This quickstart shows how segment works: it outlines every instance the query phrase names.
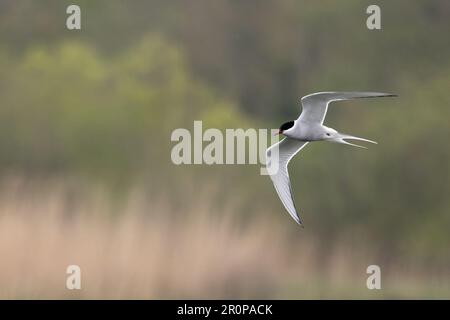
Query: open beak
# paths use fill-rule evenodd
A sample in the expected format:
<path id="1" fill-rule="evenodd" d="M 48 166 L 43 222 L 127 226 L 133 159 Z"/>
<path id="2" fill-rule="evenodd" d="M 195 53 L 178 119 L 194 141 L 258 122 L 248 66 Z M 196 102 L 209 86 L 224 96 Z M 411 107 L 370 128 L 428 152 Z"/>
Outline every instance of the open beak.
<path id="1" fill-rule="evenodd" d="M 329 140 L 332 142 L 341 143 L 341 144 L 345 144 L 356 147 L 367 149 L 367 147 L 351 143 L 346 141 L 346 139 L 349 140 L 355 140 L 362 141 L 370 143 L 377 144 L 377 142 L 371 140 L 358 137 L 350 135 L 338 133 L 336 136 Z"/>

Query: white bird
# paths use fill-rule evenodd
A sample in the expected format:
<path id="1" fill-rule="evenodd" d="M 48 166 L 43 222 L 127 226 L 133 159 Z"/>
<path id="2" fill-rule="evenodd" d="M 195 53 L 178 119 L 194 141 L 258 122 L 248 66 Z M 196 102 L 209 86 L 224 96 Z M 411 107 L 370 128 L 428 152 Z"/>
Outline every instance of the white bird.
<path id="1" fill-rule="evenodd" d="M 296 209 L 293 198 L 291 185 L 287 168 L 289 161 L 310 142 L 317 141 L 326 141 L 345 144 L 357 147 L 365 148 L 365 147 L 347 142 L 346 139 L 363 141 L 376 144 L 375 141 L 344 134 L 323 125 L 329 102 L 361 98 L 386 97 L 395 97 L 396 95 L 386 93 L 370 92 L 320 92 L 304 96 L 301 100 L 302 108 L 302 112 L 297 120 L 284 123 L 279 129 L 278 133 L 286 136 L 283 140 L 273 145 L 267 149 L 266 156 L 269 174 L 282 203 L 291 216 L 299 225 L 303 225 Z M 275 154 L 279 157 L 274 158 Z"/>

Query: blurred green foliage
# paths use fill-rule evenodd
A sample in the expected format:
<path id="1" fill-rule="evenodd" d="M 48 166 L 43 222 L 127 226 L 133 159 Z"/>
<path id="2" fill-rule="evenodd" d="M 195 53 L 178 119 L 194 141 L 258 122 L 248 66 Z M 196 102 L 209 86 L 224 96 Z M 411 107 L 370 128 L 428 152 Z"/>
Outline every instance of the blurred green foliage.
<path id="1" fill-rule="evenodd" d="M 90 174 L 129 174 L 143 169 L 161 158 L 170 148 L 167 142 L 173 129 L 180 126 L 191 126 L 193 120 L 207 118 L 212 125 L 227 126 L 237 125 L 241 119 L 236 106 L 214 94 L 210 88 L 196 79 L 188 69 L 180 51 L 157 35 L 149 35 L 138 44 L 116 57 L 106 58 L 98 54 L 92 46 L 76 42 L 65 42 L 54 47 L 37 46 L 29 49 L 22 56 L 12 57 L 3 52 L 1 64 L 5 65 L 7 72 L 3 74 L 1 92 L 3 102 L 0 111 L 2 152 L 0 158 L 2 169 L 28 170 L 30 173 L 73 170 L 86 171 Z"/>
<path id="2" fill-rule="evenodd" d="M 400 95 L 395 99 L 338 103 L 331 107 L 326 124 L 342 131 L 376 140 L 381 144 L 366 151 L 319 143 L 310 145 L 292 162 L 291 171 L 296 201 L 310 232 L 315 234 L 324 247 L 338 237 L 357 242 L 361 235 L 372 237 L 373 244 L 387 260 L 396 255 L 420 255 L 425 263 L 449 263 L 450 191 L 450 151 L 448 147 L 450 106 L 450 43 L 446 36 L 450 28 L 450 1 L 376 1 L 382 8 L 382 31 L 369 31 L 365 26 L 365 8 L 374 1 L 204 1 L 74 1 L 82 6 L 82 30 L 74 33 L 65 29 L 65 11 L 68 1 L 7 1 L 0 2 L 0 96 L 0 169 L 3 173 L 14 171 L 36 174 L 78 174 L 96 178 L 115 177 L 130 180 L 147 177 L 161 188 L 179 188 L 180 197 L 186 197 L 183 188 L 195 189 L 209 178 L 220 182 L 220 199 L 240 195 L 246 215 L 257 215 L 264 209 L 274 215 L 285 214 L 268 178 L 259 175 L 257 167 L 174 167 L 170 161 L 170 132 L 177 127 L 192 128 L 192 120 L 203 119 L 206 126 L 223 128 L 250 127 L 274 127 L 298 116 L 298 98 L 310 92 L 332 90 L 367 90 L 392 92 Z"/>

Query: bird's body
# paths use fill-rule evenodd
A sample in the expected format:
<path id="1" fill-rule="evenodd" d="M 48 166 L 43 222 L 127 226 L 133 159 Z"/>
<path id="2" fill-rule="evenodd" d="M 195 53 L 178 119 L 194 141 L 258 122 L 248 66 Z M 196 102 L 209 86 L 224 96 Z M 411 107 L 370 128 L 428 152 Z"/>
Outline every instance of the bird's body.
<path id="1" fill-rule="evenodd" d="M 279 129 L 279 133 L 287 137 L 267 149 L 267 161 L 270 176 L 281 201 L 291 216 L 298 224 L 302 225 L 293 200 L 291 186 L 287 167 L 290 160 L 310 142 L 321 141 L 326 141 L 340 143 L 363 148 L 365 147 L 350 143 L 345 140 L 346 139 L 363 141 L 371 143 L 377 143 L 375 141 L 340 133 L 334 129 L 328 127 L 323 124 L 329 103 L 333 101 L 346 100 L 358 98 L 385 97 L 395 96 L 391 94 L 372 92 L 320 92 L 305 96 L 301 99 L 303 111 L 297 120 L 284 123 Z"/>
<path id="2" fill-rule="evenodd" d="M 296 120 L 292 129 L 293 130 L 288 130 L 283 133 L 285 136 L 297 140 L 310 142 L 315 141 L 320 141 L 324 139 L 324 135 L 328 132 L 330 133 L 334 130 L 318 123 L 312 123 L 304 122 Z"/>

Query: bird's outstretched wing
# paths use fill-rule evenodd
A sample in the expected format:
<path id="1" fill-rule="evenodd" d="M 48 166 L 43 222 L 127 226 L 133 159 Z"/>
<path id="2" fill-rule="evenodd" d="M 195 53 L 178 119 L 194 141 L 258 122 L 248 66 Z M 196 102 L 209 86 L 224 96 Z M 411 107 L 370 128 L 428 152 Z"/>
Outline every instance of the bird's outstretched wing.
<path id="1" fill-rule="evenodd" d="M 302 223 L 297 212 L 293 199 L 289 174 L 287 168 L 289 161 L 309 142 L 292 139 L 287 137 L 268 148 L 266 153 L 266 157 L 269 173 L 280 199 L 284 206 L 291 216 L 298 224 L 302 225 Z M 277 164 L 272 162 L 277 161 Z"/>
<path id="2" fill-rule="evenodd" d="M 302 108 L 302 112 L 298 120 L 311 123 L 318 123 L 323 124 L 329 103 L 335 101 L 347 100 L 359 98 L 391 97 L 396 96 L 392 94 L 387 93 L 371 92 L 318 92 L 320 93 L 315 93 L 305 96 L 301 100 Z"/>

